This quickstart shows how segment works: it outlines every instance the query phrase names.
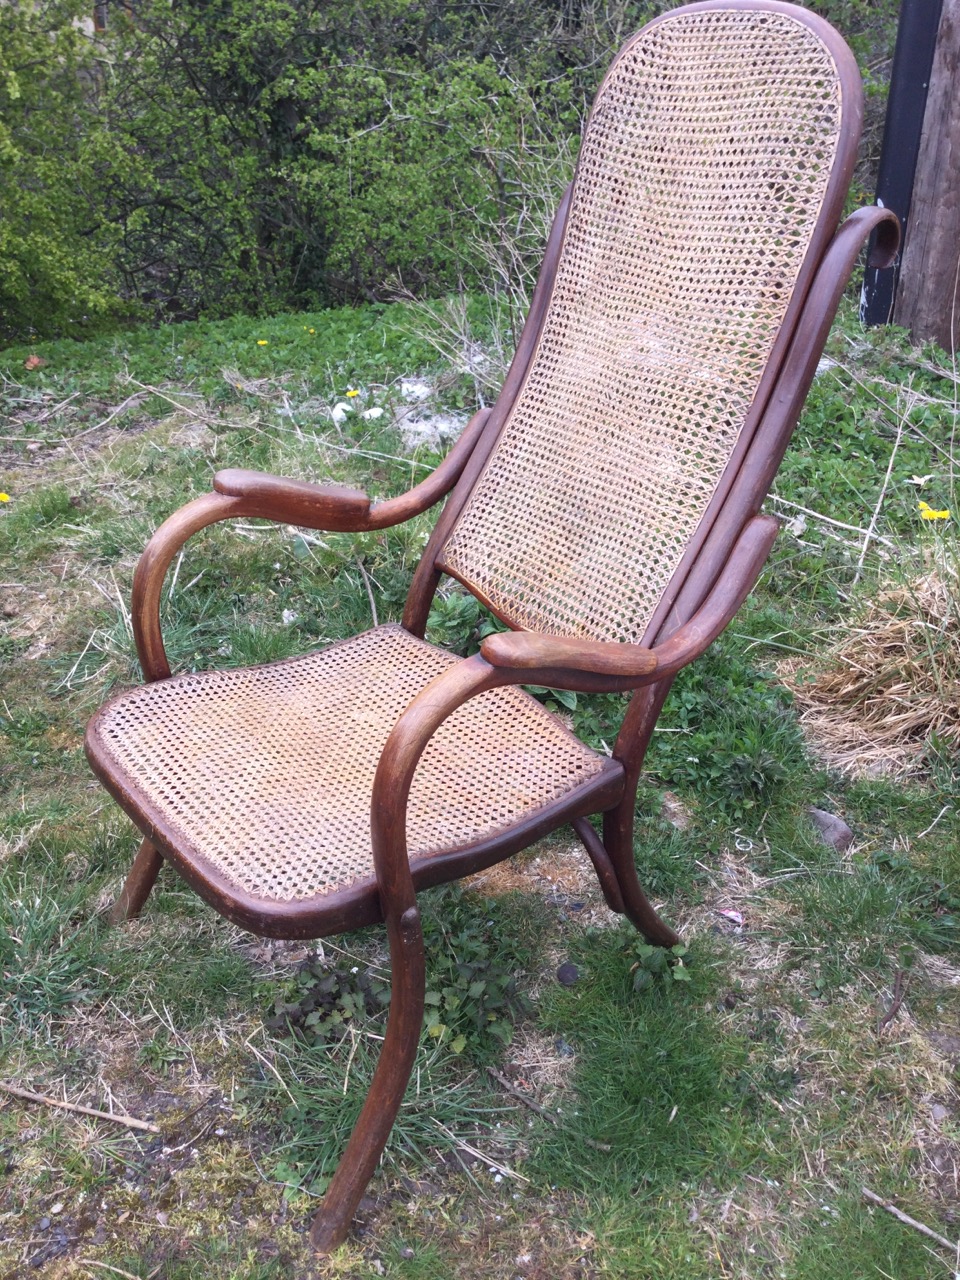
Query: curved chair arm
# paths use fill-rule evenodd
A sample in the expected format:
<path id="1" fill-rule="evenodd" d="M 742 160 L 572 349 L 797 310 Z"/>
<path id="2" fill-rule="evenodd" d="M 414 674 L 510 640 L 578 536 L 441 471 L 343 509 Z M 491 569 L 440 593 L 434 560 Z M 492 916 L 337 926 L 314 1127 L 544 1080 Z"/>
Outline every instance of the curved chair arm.
<path id="1" fill-rule="evenodd" d="M 702 608 L 667 640 L 651 650 L 636 645 L 583 641 L 530 633 L 499 633 L 484 640 L 480 653 L 463 660 L 434 679 L 410 703 L 395 724 L 382 751 L 374 781 L 371 816 L 375 865 L 383 915 L 399 917 L 416 903 L 406 852 L 406 803 L 418 761 L 436 730 L 458 707 L 479 694 L 500 686 L 533 683 L 583 690 L 622 691 L 668 678 L 705 651 L 734 615 L 754 585 L 778 531 L 778 521 L 770 516 L 755 516 L 746 524 L 725 568 Z"/>
<path id="2" fill-rule="evenodd" d="M 427 478 L 403 495 L 373 505 L 362 491 L 344 487 L 313 485 L 242 470 L 228 470 L 215 475 L 215 492 L 192 501 L 170 516 L 151 537 L 139 560 L 134 576 L 131 611 L 135 643 L 146 681 L 168 678 L 171 673 L 162 638 L 160 622 L 160 600 L 164 578 L 175 555 L 193 534 L 214 523 L 240 517 L 256 517 L 331 531 L 362 532 L 392 526 L 422 513 L 453 488 L 485 426 L 490 410 L 484 409 L 476 413 L 446 457 Z"/>
<path id="3" fill-rule="evenodd" d="M 586 692 L 626 691 L 672 676 L 707 649 L 733 617 L 753 587 L 780 527 L 772 516 L 755 516 L 746 523 L 721 573 L 700 609 L 665 641 L 651 649 L 632 644 L 585 640 L 524 632 L 501 632 L 487 637 L 481 644 L 481 656 L 492 666 L 519 677 L 510 683 L 534 683 Z"/>
<path id="4" fill-rule="evenodd" d="M 305 527 L 333 531 L 359 532 L 390 527 L 424 512 L 453 488 L 477 442 L 490 415 L 490 408 L 484 408 L 474 415 L 443 461 L 422 481 L 406 493 L 371 505 L 370 499 L 360 491 L 309 483 L 242 469 L 227 469 L 214 476 L 214 488 L 218 493 L 243 499 L 249 506 L 246 514 Z"/>

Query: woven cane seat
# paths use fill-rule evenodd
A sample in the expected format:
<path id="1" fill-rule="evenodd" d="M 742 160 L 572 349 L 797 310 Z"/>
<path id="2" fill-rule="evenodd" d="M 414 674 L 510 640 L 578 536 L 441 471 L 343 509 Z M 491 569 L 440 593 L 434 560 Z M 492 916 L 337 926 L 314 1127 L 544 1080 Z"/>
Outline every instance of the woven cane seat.
<path id="1" fill-rule="evenodd" d="M 107 704 L 93 723 L 90 741 L 100 765 L 116 779 L 151 826 L 175 833 L 177 854 L 196 865 L 208 864 L 244 893 L 268 902 L 298 902 L 373 879 L 369 813 L 375 769 L 390 730 L 417 692 L 458 659 L 393 625 L 380 627 L 316 653 L 263 666 L 184 675 L 131 690 Z M 408 813 L 408 843 L 411 860 L 480 841 L 510 827 L 607 770 L 620 768 L 585 747 L 551 714 L 521 689 L 505 688 L 479 695 L 455 711 L 429 743 L 414 780 Z"/>
<path id="2" fill-rule="evenodd" d="M 600 91 L 584 136 L 554 290 L 531 366 L 497 445 L 443 549 L 440 563 L 513 624 L 531 631 L 640 643 L 731 459 L 766 370 L 821 212 L 839 142 L 842 100 L 835 56 L 802 14 L 719 8 L 667 14 L 630 41 L 617 57 Z"/>

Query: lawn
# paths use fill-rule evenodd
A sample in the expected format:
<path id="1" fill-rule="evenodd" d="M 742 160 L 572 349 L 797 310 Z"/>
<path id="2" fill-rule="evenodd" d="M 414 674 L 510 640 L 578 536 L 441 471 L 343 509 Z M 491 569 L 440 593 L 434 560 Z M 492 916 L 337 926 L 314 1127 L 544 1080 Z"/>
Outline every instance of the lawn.
<path id="1" fill-rule="evenodd" d="M 839 321 L 769 507 L 785 524 L 762 582 L 724 638 L 678 680 L 656 735 L 641 793 L 636 851 L 644 882 L 689 949 L 666 963 L 605 909 L 586 858 L 568 831 L 462 887 L 424 894 L 431 1013 L 402 1115 L 350 1241 L 329 1261 L 311 1258 L 305 1228 L 358 1108 L 382 1032 L 385 940 L 379 928 L 316 945 L 264 943 L 227 924 L 167 873 L 138 921 L 111 930 L 105 918 L 138 842 L 130 825 L 90 774 L 80 745 L 86 719 L 107 694 L 138 680 L 127 607 L 133 567 L 151 530 L 227 465 L 355 484 L 382 498 L 425 476 L 478 401 L 477 351 L 492 338 L 488 315 L 474 304 L 461 363 L 438 361 L 436 320 L 397 304 L 256 320 L 200 322 L 0 351 L 0 740 L 0 1082 L 155 1124 L 155 1133 L 0 1094 L 0 1280 L 26 1276 L 246 1280 L 309 1276 L 555 1280 L 595 1276 L 658 1280 L 936 1280 L 960 1269 L 960 1256 L 867 1200 L 864 1186 L 951 1241 L 960 1238 L 960 831 L 956 718 L 944 713 L 927 732 L 922 710 L 954 706 L 960 626 L 956 516 L 957 374 L 941 355 L 912 349 L 898 331 L 862 333 L 848 308 Z M 176 669 L 272 661 L 397 617 L 431 520 L 380 533 L 326 535 L 246 520 L 196 537 L 174 569 L 164 597 L 169 652 Z M 809 697 L 858 635 L 860 669 L 881 670 L 871 623 L 892 596 L 918 662 L 894 656 L 907 678 L 924 662 L 926 698 L 905 741 L 894 741 L 889 715 L 864 727 L 861 701 L 829 718 Z M 471 598 L 449 583 L 432 613 L 429 638 L 470 653 L 488 620 Z M 622 700 L 541 693 L 591 744 L 608 741 Z M 839 851 L 818 834 L 810 807 L 842 817 L 854 838 Z M 926 611 L 916 584 L 936 580 L 939 613 Z"/>

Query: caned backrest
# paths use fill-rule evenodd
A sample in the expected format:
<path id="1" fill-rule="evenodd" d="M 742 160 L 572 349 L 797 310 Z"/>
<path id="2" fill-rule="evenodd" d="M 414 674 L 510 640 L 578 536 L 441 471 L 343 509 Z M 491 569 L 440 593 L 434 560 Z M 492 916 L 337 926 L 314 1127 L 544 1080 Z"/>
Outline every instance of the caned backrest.
<path id="1" fill-rule="evenodd" d="M 812 273 L 837 223 L 859 125 L 859 77 L 846 47 L 826 23 L 790 5 L 734 0 L 668 12 L 640 32 L 621 50 L 602 85 L 585 131 L 556 276 L 534 354 L 495 445 L 437 560 L 514 627 L 556 634 L 639 643 L 687 568 L 731 481 L 771 388 Z"/>

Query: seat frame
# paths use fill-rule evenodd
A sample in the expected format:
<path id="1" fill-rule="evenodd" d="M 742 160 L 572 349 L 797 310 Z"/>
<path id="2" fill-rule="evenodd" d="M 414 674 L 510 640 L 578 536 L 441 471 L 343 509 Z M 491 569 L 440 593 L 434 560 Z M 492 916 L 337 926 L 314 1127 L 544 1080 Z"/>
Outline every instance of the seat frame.
<path id="1" fill-rule="evenodd" d="M 707 0 L 656 18 L 714 9 L 789 12 L 815 29 L 837 60 L 844 111 L 839 147 L 823 207 L 779 335 L 739 441 L 704 517 L 641 645 L 560 637 L 515 630 L 488 636 L 478 652 L 438 676 L 408 706 L 389 735 L 376 771 L 370 815 L 376 884 L 284 906 L 243 894 L 223 877 L 202 873 L 178 853 L 176 832 L 150 821 L 122 779 L 113 773 L 92 724 L 86 746 L 94 771 L 146 836 L 110 917 L 117 923 L 138 915 L 167 859 L 218 912 L 260 935 L 310 939 L 380 921 L 386 924 L 392 971 L 392 996 L 382 1053 L 363 1109 L 311 1229 L 314 1247 L 328 1252 L 342 1241 L 392 1128 L 414 1061 L 423 1020 L 425 968 L 416 890 L 478 871 L 518 851 L 569 821 L 593 862 L 606 901 L 653 943 L 670 947 L 680 939 L 653 909 L 638 880 L 632 847 L 638 778 L 657 718 L 677 672 L 704 652 L 729 622 L 754 586 L 780 526 L 760 511 L 813 378 L 840 297 L 865 240 L 876 231 L 871 266 L 889 265 L 899 245 L 898 220 L 888 211 L 872 207 L 854 212 L 835 233 L 853 169 L 862 116 L 859 73 L 842 39 L 816 15 L 773 0 Z M 411 862 L 406 847 L 406 804 L 417 763 L 436 728 L 463 703 L 487 690 L 514 684 L 542 685 L 581 692 L 633 692 L 609 764 L 596 780 L 553 802 L 512 829 L 463 848 Z M 160 627 L 160 602 L 165 573 L 188 538 L 218 521 L 255 517 L 319 530 L 357 532 L 385 529 L 417 516 L 448 497 L 412 580 L 401 625 L 421 638 L 444 567 L 442 548 L 500 436 L 537 348 L 562 253 L 572 183 L 559 206 L 525 327 L 496 405 L 476 414 L 444 460 L 428 478 L 401 496 L 374 503 L 359 490 L 307 483 L 239 470 L 223 470 L 214 477 L 214 491 L 187 504 L 160 527 L 143 552 L 134 579 L 132 617 L 137 650 L 146 681 L 163 680 L 171 675 Z M 587 819 L 602 814 L 602 836 Z"/>

